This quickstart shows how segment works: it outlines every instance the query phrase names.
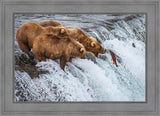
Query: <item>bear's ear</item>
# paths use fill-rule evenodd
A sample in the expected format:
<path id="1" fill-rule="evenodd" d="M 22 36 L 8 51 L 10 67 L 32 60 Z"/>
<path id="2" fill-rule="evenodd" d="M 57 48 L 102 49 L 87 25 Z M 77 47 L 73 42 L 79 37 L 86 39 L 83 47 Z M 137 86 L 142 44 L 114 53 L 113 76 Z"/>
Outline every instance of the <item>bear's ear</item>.
<path id="1" fill-rule="evenodd" d="M 65 33 L 65 29 L 63 27 L 60 31 L 61 34 Z"/>
<path id="2" fill-rule="evenodd" d="M 80 52 L 83 53 L 85 51 L 84 48 L 80 48 Z"/>
<path id="3" fill-rule="evenodd" d="M 95 42 L 91 42 L 91 47 L 95 47 L 96 46 Z"/>
<path id="4" fill-rule="evenodd" d="M 91 36 L 89 38 L 91 39 L 95 39 Z"/>

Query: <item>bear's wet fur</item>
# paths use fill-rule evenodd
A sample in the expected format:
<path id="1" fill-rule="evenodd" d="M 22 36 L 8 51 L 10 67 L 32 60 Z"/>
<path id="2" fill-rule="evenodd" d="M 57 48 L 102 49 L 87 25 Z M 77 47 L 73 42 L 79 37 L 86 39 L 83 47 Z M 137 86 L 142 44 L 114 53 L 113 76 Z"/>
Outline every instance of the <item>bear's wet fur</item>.
<path id="1" fill-rule="evenodd" d="M 99 52 L 100 53 L 104 54 L 106 51 L 101 45 L 101 44 L 93 39 L 93 37 L 88 37 L 81 29 L 77 28 L 70 28 L 66 27 L 63 25 L 62 25 L 56 21 L 46 21 L 39 23 L 42 27 L 43 26 L 45 25 L 45 27 L 49 26 L 60 27 L 64 27 L 67 31 L 69 35 L 69 36 L 78 41 L 82 44 L 83 44 L 86 50 L 86 51 L 90 52 L 97 57 L 98 57 Z"/>
<path id="2" fill-rule="evenodd" d="M 68 36 L 68 35 L 64 28 L 62 27 L 55 27 L 51 26 L 45 27 L 40 26 L 40 25 L 33 22 L 28 22 L 30 23 L 27 23 L 23 25 L 17 30 L 16 39 L 21 50 L 27 54 L 32 58 L 31 54 L 29 53 L 33 45 L 33 42 L 35 38 L 39 35 L 44 33 L 49 34 L 54 34 L 60 37 L 63 37 Z"/>
<path id="3" fill-rule="evenodd" d="M 33 53 L 39 61 L 46 61 L 46 58 L 53 59 L 51 60 L 60 59 L 60 66 L 64 71 L 64 68 L 67 62 L 70 61 L 71 63 L 72 58 L 75 57 L 82 58 L 86 58 L 86 51 L 83 45 L 78 42 L 75 40 L 68 37 L 67 37 L 64 39 L 52 34 L 42 34 L 38 36 L 37 36 L 34 41 L 33 46 Z"/>

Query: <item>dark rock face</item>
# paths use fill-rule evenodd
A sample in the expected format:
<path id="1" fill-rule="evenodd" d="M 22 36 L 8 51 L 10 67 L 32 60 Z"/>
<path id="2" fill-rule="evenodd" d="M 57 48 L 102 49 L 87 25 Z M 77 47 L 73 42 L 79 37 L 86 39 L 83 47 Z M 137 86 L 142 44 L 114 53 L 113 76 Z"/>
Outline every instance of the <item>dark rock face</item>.
<path id="1" fill-rule="evenodd" d="M 136 48 L 134 47 L 136 47 L 134 43 L 132 43 L 132 47 Z"/>
<path id="2" fill-rule="evenodd" d="M 108 20 L 109 22 L 114 23 L 120 21 L 120 20 L 129 21 L 139 16 L 137 15 L 129 15 L 131 16 L 127 16 L 121 19 L 119 18 L 112 19 Z"/>
<path id="3" fill-rule="evenodd" d="M 108 60 L 107 56 L 102 54 L 101 55 L 100 53 L 99 58 L 104 60 Z"/>
<path id="4" fill-rule="evenodd" d="M 96 60 L 95 55 L 94 57 L 91 53 L 87 52 L 86 53 L 86 59 L 88 59 L 94 62 L 95 64 L 96 62 Z"/>
<path id="5" fill-rule="evenodd" d="M 15 58 L 15 70 L 18 70 L 22 72 L 27 72 L 29 76 L 33 79 L 34 78 L 39 77 L 39 75 L 48 73 L 48 71 L 43 70 L 39 70 L 36 66 L 36 61 L 33 59 L 28 58 L 26 55 L 22 54 L 20 56 L 16 57 Z"/>

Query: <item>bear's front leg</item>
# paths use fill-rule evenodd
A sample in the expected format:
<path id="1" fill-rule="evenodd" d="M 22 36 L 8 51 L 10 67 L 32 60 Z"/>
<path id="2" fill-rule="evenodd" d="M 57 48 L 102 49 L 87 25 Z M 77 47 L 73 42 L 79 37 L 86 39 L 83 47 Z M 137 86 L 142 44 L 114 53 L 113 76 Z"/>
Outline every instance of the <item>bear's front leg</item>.
<path id="1" fill-rule="evenodd" d="M 72 62 L 72 57 L 70 57 L 69 60 L 69 62 L 73 63 Z"/>
<path id="2" fill-rule="evenodd" d="M 21 50 L 27 54 L 31 59 L 34 59 L 34 56 L 31 55 L 30 52 L 31 49 L 29 48 L 27 44 L 22 42 L 23 41 L 18 41 L 18 44 Z"/>
<path id="3" fill-rule="evenodd" d="M 62 56 L 60 59 L 60 66 L 64 71 L 65 66 L 67 62 L 66 57 Z"/>

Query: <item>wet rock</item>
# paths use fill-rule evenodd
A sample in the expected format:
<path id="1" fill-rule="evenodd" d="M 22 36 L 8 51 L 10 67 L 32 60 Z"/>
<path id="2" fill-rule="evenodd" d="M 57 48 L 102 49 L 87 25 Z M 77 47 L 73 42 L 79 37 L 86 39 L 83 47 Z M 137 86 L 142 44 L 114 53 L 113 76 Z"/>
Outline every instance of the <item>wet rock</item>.
<path id="1" fill-rule="evenodd" d="M 113 23 L 108 21 L 109 20 L 104 20 L 106 21 L 101 21 L 102 24 L 98 24 L 103 26 L 105 25 L 106 26 L 113 26 Z"/>
<path id="2" fill-rule="evenodd" d="M 91 32 L 93 31 L 88 30 L 85 32 Z"/>
<path id="3" fill-rule="evenodd" d="M 119 57 L 117 57 L 117 61 L 120 63 L 122 63 L 122 59 Z"/>
<path id="4" fill-rule="evenodd" d="M 96 63 L 96 59 L 95 56 L 92 55 L 92 53 L 86 52 L 86 59 L 88 59 L 94 62 L 95 63 Z"/>
<path id="5" fill-rule="evenodd" d="M 19 70 L 19 71 L 28 73 L 28 74 L 31 78 L 35 78 L 40 76 L 39 75 L 48 73 L 48 71 L 43 70 L 39 70 L 36 66 L 35 67 L 36 63 L 35 59 L 31 59 L 27 56 L 24 54 L 19 55 L 21 56 L 15 56 L 15 70 Z"/>
<path id="6" fill-rule="evenodd" d="M 117 13 L 119 14 L 108 14 L 108 16 L 121 16 L 125 14 Z"/>
<path id="7" fill-rule="evenodd" d="M 114 23 L 120 21 L 122 19 L 112 19 L 108 20 L 109 22 Z"/>
<path id="8" fill-rule="evenodd" d="M 71 17 L 77 17 L 81 15 L 79 14 L 69 14 L 66 16 Z"/>
<path id="9" fill-rule="evenodd" d="M 122 20 L 127 21 L 129 21 L 135 18 L 137 18 L 137 16 L 135 15 L 131 15 L 126 17 Z"/>
<path id="10" fill-rule="evenodd" d="M 103 54 L 99 54 L 99 58 L 105 60 L 109 59 Z"/>
<path id="11" fill-rule="evenodd" d="M 133 31 L 136 35 L 137 33 L 135 29 L 134 28 Z"/>
<path id="12" fill-rule="evenodd" d="M 116 17 L 118 18 L 107 20 L 108 21 L 112 23 L 114 23 L 120 21 L 120 20 L 129 21 L 135 18 L 137 18 L 137 15 L 130 15 L 123 18 L 121 18 L 119 17 L 120 18 Z"/>
<path id="13" fill-rule="evenodd" d="M 27 55 L 23 54 L 19 55 L 16 55 L 15 58 L 15 65 L 19 65 L 30 64 L 35 65 L 36 63 L 35 59 L 30 59 Z"/>
<path id="14" fill-rule="evenodd" d="M 136 47 L 134 43 L 132 43 L 132 47 L 136 48 L 134 47 Z"/>
<path id="15" fill-rule="evenodd" d="M 108 31 L 110 31 L 116 28 L 109 26 L 107 26 Z"/>
<path id="16" fill-rule="evenodd" d="M 40 15 L 36 17 L 34 18 L 40 18 L 45 17 Z"/>
<path id="17" fill-rule="evenodd" d="M 35 78 L 39 77 L 39 75 L 48 73 L 49 72 L 44 70 L 40 70 L 34 65 L 15 65 L 15 70 L 18 70 L 22 72 L 26 72 L 32 79 Z"/>

